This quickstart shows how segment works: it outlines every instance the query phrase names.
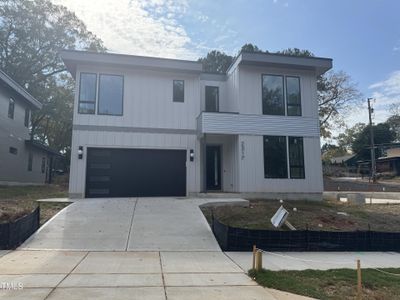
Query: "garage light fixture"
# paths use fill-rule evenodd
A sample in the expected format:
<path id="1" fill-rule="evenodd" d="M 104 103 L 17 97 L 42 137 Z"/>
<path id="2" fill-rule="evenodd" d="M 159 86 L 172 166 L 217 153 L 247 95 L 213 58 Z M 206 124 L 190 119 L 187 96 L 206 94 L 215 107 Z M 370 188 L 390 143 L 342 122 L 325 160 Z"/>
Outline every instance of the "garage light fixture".
<path id="1" fill-rule="evenodd" d="M 78 149 L 78 159 L 82 159 L 83 157 L 83 146 L 79 146 Z"/>
<path id="2" fill-rule="evenodd" d="M 190 161 L 194 161 L 194 151 L 192 148 L 190 151 Z"/>

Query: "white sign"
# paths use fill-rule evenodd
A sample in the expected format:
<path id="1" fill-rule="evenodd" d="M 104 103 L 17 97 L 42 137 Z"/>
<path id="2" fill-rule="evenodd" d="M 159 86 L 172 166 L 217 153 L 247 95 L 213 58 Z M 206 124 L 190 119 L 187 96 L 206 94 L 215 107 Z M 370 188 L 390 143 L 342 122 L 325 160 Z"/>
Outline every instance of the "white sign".
<path id="1" fill-rule="evenodd" d="M 274 227 L 279 228 L 285 223 L 289 213 L 283 206 L 280 206 L 280 207 L 271 219 L 271 223 L 272 223 Z"/>

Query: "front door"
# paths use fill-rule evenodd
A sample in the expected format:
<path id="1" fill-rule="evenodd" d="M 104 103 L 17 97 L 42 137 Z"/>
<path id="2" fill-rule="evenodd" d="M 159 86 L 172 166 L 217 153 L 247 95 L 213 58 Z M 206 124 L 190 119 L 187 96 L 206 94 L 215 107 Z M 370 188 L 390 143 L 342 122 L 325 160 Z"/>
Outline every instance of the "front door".
<path id="1" fill-rule="evenodd" d="M 221 190 L 221 147 L 213 145 L 214 146 L 206 146 L 206 186 L 207 190 Z"/>

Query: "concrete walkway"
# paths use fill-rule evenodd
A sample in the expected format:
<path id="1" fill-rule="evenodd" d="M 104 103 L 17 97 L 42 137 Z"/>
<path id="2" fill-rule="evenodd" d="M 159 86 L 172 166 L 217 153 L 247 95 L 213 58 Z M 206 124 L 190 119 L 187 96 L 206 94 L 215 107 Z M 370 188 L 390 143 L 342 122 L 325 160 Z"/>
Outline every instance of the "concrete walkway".
<path id="1" fill-rule="evenodd" d="M 308 269 L 323 270 L 345 268 L 356 269 L 356 262 L 359 258 L 361 263 L 361 268 L 400 268 L 400 253 L 394 252 L 273 252 L 269 253 L 263 253 L 263 268 L 274 271 L 287 270 L 304 270 Z M 251 269 L 252 265 L 252 252 L 226 252 L 226 255 L 229 257 L 245 271 Z"/>
<path id="2" fill-rule="evenodd" d="M 131 199 L 106 199 L 84 200 L 73 203 L 45 225 L 20 248 L 0 258 L 0 283 L 6 283 L 16 289 L 0 289 L 0 299 L 54 300 L 59 299 L 93 299 L 188 300 L 207 300 L 211 299 L 228 300 L 240 300 L 247 299 L 258 300 L 301 299 L 305 298 L 263 288 L 250 279 L 240 267 L 221 251 L 199 207 L 205 203 L 218 201 L 247 205 L 247 201 L 240 199 L 215 199 L 133 198 Z"/>

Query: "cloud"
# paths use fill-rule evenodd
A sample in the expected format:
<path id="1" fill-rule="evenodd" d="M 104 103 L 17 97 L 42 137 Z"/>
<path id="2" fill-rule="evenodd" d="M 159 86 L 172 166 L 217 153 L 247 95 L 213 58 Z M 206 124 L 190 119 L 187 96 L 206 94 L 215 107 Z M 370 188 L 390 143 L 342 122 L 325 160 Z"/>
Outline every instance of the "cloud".
<path id="1" fill-rule="evenodd" d="M 94 1 L 72 0 L 51 0 L 56 4 L 62 4 L 75 13 L 86 24 L 87 28 L 103 40 L 107 48 L 112 52 L 152 56 L 176 58 L 189 59 L 196 59 L 199 55 L 184 27 L 179 23 L 179 19 L 187 13 L 188 5 L 187 0 L 140 0 L 136 1 L 128 0 L 98 0 Z"/>

